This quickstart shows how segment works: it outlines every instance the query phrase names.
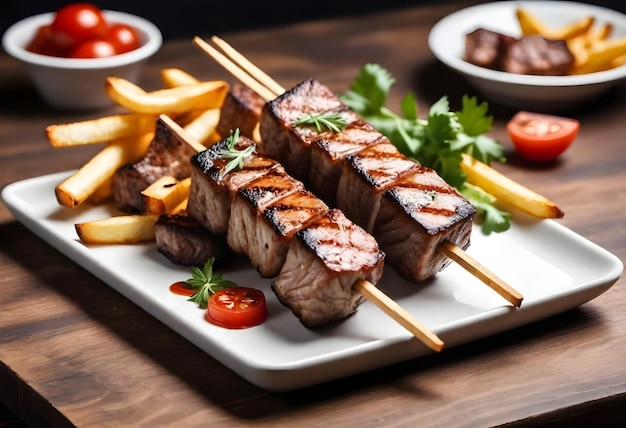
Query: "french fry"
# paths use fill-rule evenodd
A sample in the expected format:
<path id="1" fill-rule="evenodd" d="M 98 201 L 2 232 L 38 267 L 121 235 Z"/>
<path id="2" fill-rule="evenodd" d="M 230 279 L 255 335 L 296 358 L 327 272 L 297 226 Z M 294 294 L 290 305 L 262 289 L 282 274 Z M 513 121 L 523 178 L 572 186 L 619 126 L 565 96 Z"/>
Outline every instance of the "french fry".
<path id="1" fill-rule="evenodd" d="M 108 179 L 99 186 L 88 196 L 87 201 L 93 204 L 97 204 L 101 203 L 107 199 L 112 196 L 112 189 L 113 177 L 109 177 Z"/>
<path id="2" fill-rule="evenodd" d="M 588 32 L 595 22 L 595 18 L 591 16 L 584 17 L 565 26 L 558 28 L 551 28 L 544 23 L 537 17 L 526 9 L 519 7 L 516 11 L 516 15 L 523 35 L 541 35 L 547 38 L 555 40 L 569 40 Z"/>
<path id="3" fill-rule="evenodd" d="M 538 19 L 535 15 L 531 13 L 527 10 L 523 8 L 517 8 L 516 11 L 516 15 L 521 31 L 522 35 L 526 36 L 531 35 L 542 35 L 546 34 L 550 31 L 544 23 Z"/>
<path id="4" fill-rule="evenodd" d="M 218 124 L 220 116 L 220 109 L 216 108 L 214 109 L 210 109 L 199 113 L 199 114 L 183 127 L 188 134 L 197 141 L 204 143 L 211 143 L 219 140 L 219 136 L 216 136 L 216 128 Z"/>
<path id="5" fill-rule="evenodd" d="M 199 83 L 199 80 L 190 74 L 180 69 L 176 68 L 167 68 L 161 70 L 161 77 L 164 84 L 166 88 L 171 88 L 188 85 L 193 85 Z"/>
<path id="6" fill-rule="evenodd" d="M 155 239 L 154 225 L 160 216 L 156 214 L 139 214 L 137 215 L 125 215 L 115 216 L 99 220 L 79 223 L 75 224 L 75 229 L 80 240 L 86 244 L 113 244 L 117 245 L 124 244 L 134 244 L 142 242 L 150 241 Z"/>
<path id="7" fill-rule="evenodd" d="M 612 23 L 605 23 L 598 29 L 593 30 L 595 31 L 590 31 L 587 36 L 587 46 L 590 46 L 597 41 L 605 40 L 609 38 L 613 31 L 614 27 Z"/>
<path id="8" fill-rule="evenodd" d="M 126 163 L 135 162 L 145 155 L 148 146 L 153 137 L 153 132 L 139 136 L 125 137 L 110 143 L 92 158 L 76 172 L 55 187 L 55 192 L 58 203 L 64 207 L 75 208 L 81 204 L 113 175 L 118 168 Z"/>
<path id="9" fill-rule="evenodd" d="M 183 199 L 178 205 L 171 210 L 170 214 L 178 214 L 186 210 L 187 205 L 188 201 L 188 198 Z"/>
<path id="10" fill-rule="evenodd" d="M 170 213 L 184 200 L 188 197 L 191 183 L 191 178 L 187 178 L 179 181 L 175 177 L 165 176 L 158 179 L 142 191 L 143 202 L 147 213 L 158 214 Z"/>
<path id="11" fill-rule="evenodd" d="M 599 41 L 593 44 L 587 51 L 588 55 L 587 60 L 573 69 L 573 74 L 581 74 L 602 71 L 613 68 L 615 65 L 615 60 L 623 55 L 626 55 L 626 37 L 622 37 L 618 39 L 612 39 Z"/>
<path id="12" fill-rule="evenodd" d="M 215 128 L 219 119 L 219 109 L 211 109 L 209 110 L 196 110 L 184 113 L 177 118 L 177 122 L 182 124 L 186 127 L 189 127 L 189 131 L 198 142 L 215 142 L 221 138 L 215 135 Z M 200 83 L 198 79 L 183 70 L 176 68 L 166 68 L 161 71 L 162 79 L 166 87 L 171 88 L 189 85 L 194 85 Z"/>
<path id="13" fill-rule="evenodd" d="M 561 218 L 564 214 L 562 210 L 553 202 L 516 182 L 501 174 L 497 171 L 489 166 L 467 155 L 463 155 L 463 160 L 461 164 L 462 169 L 467 176 L 467 181 L 471 184 L 476 185 L 502 202 L 518 209 L 537 218 Z"/>
<path id="14" fill-rule="evenodd" d="M 156 115 L 152 114 L 129 113 L 113 115 L 78 122 L 50 125 L 46 127 L 45 132 L 50 144 L 55 148 L 95 143 L 108 142 L 124 137 L 143 134 L 154 130 L 155 125 Z"/>
<path id="15" fill-rule="evenodd" d="M 136 113 L 158 114 L 167 113 L 180 113 L 200 109 L 211 109 L 220 107 L 229 89 L 229 85 L 224 81 L 211 81 L 201 82 L 194 85 L 188 85 L 147 92 L 126 79 L 118 77 L 108 77 L 105 82 L 105 92 L 109 98 L 122 107 Z"/>

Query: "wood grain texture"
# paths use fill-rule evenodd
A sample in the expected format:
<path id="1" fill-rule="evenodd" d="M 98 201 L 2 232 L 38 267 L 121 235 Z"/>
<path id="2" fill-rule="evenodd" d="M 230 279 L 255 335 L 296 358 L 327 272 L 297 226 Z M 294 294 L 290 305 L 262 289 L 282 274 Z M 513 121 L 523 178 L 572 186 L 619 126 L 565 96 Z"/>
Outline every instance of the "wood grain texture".
<path id="1" fill-rule="evenodd" d="M 273 395 L 248 383 L 18 224 L 2 203 L 0 208 L 0 401 L 31 426 L 396 426 L 473 426 L 561 424 L 593 420 L 600 425 L 605 417 L 615 421 L 624 420 L 626 399 L 626 291 L 623 277 L 606 293 L 579 308 L 542 321 L 437 354 L 294 392 Z M 407 90 L 415 91 L 423 111 L 445 93 L 454 106 L 472 88 L 432 58 L 426 43 L 428 31 L 436 21 L 461 5 L 446 5 L 414 8 L 353 19 L 338 19 L 220 35 L 287 88 L 312 75 L 341 93 L 366 61 L 386 66 L 397 79 L 389 103 L 396 106 Z M 558 162 L 539 166 L 518 159 L 506 137 L 504 124 L 514 112 L 491 102 L 490 109 L 495 121 L 492 135 L 504 144 L 509 162 L 498 167 L 503 173 L 557 202 L 566 214 L 560 222 L 626 260 L 626 151 L 623 144 L 626 133 L 626 86 L 622 85 L 598 101 L 566 114 L 581 119 L 582 127 L 576 142 Z M 0 186 L 29 177 L 80 167 L 98 148 L 51 149 L 42 132 L 47 124 L 97 117 L 104 113 L 65 113 L 49 110 L 35 94 L 15 61 L 0 55 Z M 177 66 L 198 77 L 232 80 L 229 75 L 194 47 L 190 39 L 167 42 L 145 70 L 141 83 L 144 88 L 159 87 L 159 69 Z"/>

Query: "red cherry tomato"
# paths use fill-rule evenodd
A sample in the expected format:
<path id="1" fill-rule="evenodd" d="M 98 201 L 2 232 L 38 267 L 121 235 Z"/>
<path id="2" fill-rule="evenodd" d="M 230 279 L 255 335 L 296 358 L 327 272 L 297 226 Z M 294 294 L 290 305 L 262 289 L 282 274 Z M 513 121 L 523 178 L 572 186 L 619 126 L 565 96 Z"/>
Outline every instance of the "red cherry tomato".
<path id="1" fill-rule="evenodd" d="M 575 139 L 579 129 L 579 121 L 575 119 L 543 114 L 520 111 L 507 123 L 507 131 L 516 150 L 525 158 L 536 161 L 547 161 L 555 159 L 567 149 Z"/>
<path id="2" fill-rule="evenodd" d="M 253 288 L 245 287 L 233 287 L 220 290 L 210 296 L 206 316 L 207 320 L 214 324 L 227 328 L 234 329 L 239 329 L 246 328 L 261 324 L 267 317 L 267 309 L 265 297 L 262 291 Z"/>
<path id="3" fill-rule="evenodd" d="M 73 49 L 81 43 L 88 40 L 98 38 L 105 38 L 107 33 L 108 28 L 107 23 L 100 9 L 95 5 L 88 3 L 72 3 L 59 9 L 56 14 L 51 26 L 53 39 L 57 45 L 67 48 L 69 50 Z"/>
<path id="4" fill-rule="evenodd" d="M 117 54 L 115 46 L 107 40 L 95 39 L 93 40 L 88 40 L 80 44 L 71 52 L 70 57 L 73 58 L 100 58 L 113 56 Z"/>
<path id="5" fill-rule="evenodd" d="M 107 40 L 114 45 L 118 54 L 128 52 L 138 48 L 140 45 L 139 37 L 135 28 L 126 24 L 116 23 L 110 26 L 107 33 Z"/>
<path id="6" fill-rule="evenodd" d="M 26 47 L 27 51 L 44 55 L 55 56 L 63 56 L 66 54 L 64 50 L 53 41 L 52 36 L 52 31 L 50 25 L 43 25 L 38 28 L 34 36 Z"/>

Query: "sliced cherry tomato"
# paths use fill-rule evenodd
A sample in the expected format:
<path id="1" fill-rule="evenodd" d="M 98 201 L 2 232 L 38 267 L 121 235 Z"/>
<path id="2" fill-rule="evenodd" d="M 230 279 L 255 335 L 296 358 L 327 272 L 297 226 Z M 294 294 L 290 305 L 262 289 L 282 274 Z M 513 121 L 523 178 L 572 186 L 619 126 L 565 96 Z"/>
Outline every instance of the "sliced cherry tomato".
<path id="1" fill-rule="evenodd" d="M 525 158 L 537 161 L 547 161 L 555 159 L 569 147 L 577 135 L 580 126 L 579 120 L 557 116 L 523 111 L 519 111 L 507 124 L 507 131 L 516 150 Z"/>
<path id="2" fill-rule="evenodd" d="M 126 24 L 116 23 L 110 26 L 107 33 L 107 40 L 115 46 L 117 53 L 123 53 L 131 51 L 138 48 L 140 44 L 138 33 L 136 29 Z"/>
<path id="3" fill-rule="evenodd" d="M 220 290 L 210 296 L 206 316 L 207 320 L 214 324 L 227 328 L 234 329 L 239 329 L 246 328 L 261 324 L 267 317 L 267 307 L 265 297 L 262 291 L 257 289 L 246 287 L 233 287 Z"/>
<path id="4" fill-rule="evenodd" d="M 73 3 L 60 8 L 57 12 L 51 25 L 52 35 L 56 44 L 65 48 L 72 50 L 81 43 L 88 40 L 98 38 L 105 38 L 107 34 L 108 26 L 101 10 L 95 5 L 88 3 Z"/>
<path id="5" fill-rule="evenodd" d="M 107 40 L 95 39 L 93 40 L 89 40 L 82 43 L 70 53 L 70 58 L 100 58 L 113 56 L 117 54 L 115 47 L 112 43 Z"/>

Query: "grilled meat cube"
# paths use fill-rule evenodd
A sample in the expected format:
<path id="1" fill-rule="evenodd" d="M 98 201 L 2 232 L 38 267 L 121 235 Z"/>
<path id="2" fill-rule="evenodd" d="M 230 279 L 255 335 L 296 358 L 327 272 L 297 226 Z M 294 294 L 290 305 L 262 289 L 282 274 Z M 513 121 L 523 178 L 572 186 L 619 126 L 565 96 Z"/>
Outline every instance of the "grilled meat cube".
<path id="1" fill-rule="evenodd" d="M 508 72 L 521 74 L 538 75 L 567 75 L 574 64 L 575 59 L 564 40 L 551 40 L 538 35 L 525 36 L 514 42 L 508 45 L 502 60 L 502 70 Z"/>
<path id="2" fill-rule="evenodd" d="M 293 126 L 294 122 L 310 115 L 314 116 L 327 113 L 341 115 L 345 120 L 349 124 L 357 120 L 359 116 L 351 110 L 325 86 L 314 79 L 308 79 L 266 104 L 261 115 L 260 132 L 263 143 L 263 153 L 280 162 L 294 178 L 304 181 L 308 178 L 310 159 L 310 145 L 319 138 L 321 133 L 312 125 Z M 328 133 L 333 132 L 321 130 Z"/>
<path id="3" fill-rule="evenodd" d="M 119 168 L 113 176 L 112 185 L 112 193 L 115 204 L 121 211 L 141 213 L 145 211 L 141 193 L 146 187 L 165 175 L 169 175 L 181 180 L 190 176 L 190 159 L 196 151 L 187 144 L 179 139 L 164 123 L 157 119 L 154 140 L 150 143 L 145 157 L 136 163 L 126 165 Z"/>
<path id="4" fill-rule="evenodd" d="M 368 123 L 359 118 L 350 124 L 341 133 L 325 133 L 311 147 L 311 158 L 308 177 L 308 186 L 310 190 L 325 201 L 331 206 L 336 206 L 336 197 L 338 185 L 342 170 L 342 162 L 345 157 L 358 152 L 369 146 L 380 143 L 389 142 L 389 140 Z"/>
<path id="5" fill-rule="evenodd" d="M 254 238 L 257 223 L 262 211 L 267 205 L 280 198 L 304 187 L 302 183 L 289 176 L 284 170 L 276 168 L 262 176 L 241 186 L 235 194 L 231 204 L 231 208 L 228 226 L 227 241 L 232 251 L 239 255 L 250 257 L 250 238 Z"/>
<path id="6" fill-rule="evenodd" d="M 188 214 L 213 233 L 225 236 L 227 233 L 231 202 L 234 195 L 240 186 L 266 174 L 270 170 L 277 168 L 283 168 L 277 162 L 269 158 L 261 156 L 253 156 L 245 160 L 241 169 L 235 169 L 224 175 L 223 174 L 229 161 L 221 156 L 220 151 L 228 146 L 228 140 L 224 139 L 216 143 L 208 149 L 198 153 L 191 158 L 191 182 L 187 207 Z M 246 137 L 240 136 L 235 145 L 236 149 L 242 150 L 256 143 Z"/>
<path id="7" fill-rule="evenodd" d="M 432 169 L 423 167 L 417 171 L 401 179 L 390 189 L 383 194 L 374 227 L 373 234 L 387 257 L 388 262 L 402 275 L 410 280 L 418 282 L 431 278 L 451 263 L 451 259 L 436 249 L 442 241 L 449 241 L 464 250 L 469 247 L 473 220 L 476 212 L 474 207 L 453 187 L 448 184 Z"/>
<path id="8" fill-rule="evenodd" d="M 515 41 L 515 38 L 501 33 L 483 28 L 478 28 L 465 35 L 465 52 L 464 59 L 468 62 L 480 66 L 498 70 L 502 69 L 502 58 L 509 44 Z"/>
<path id="9" fill-rule="evenodd" d="M 294 192 L 287 195 L 271 203 L 262 210 L 255 211 L 249 206 L 243 213 L 236 214 L 237 197 L 234 202 L 231 219 L 238 217 L 246 220 L 244 225 L 234 229 L 229 229 L 229 237 L 233 234 L 241 235 L 245 234 L 245 238 L 241 240 L 245 242 L 249 259 L 262 277 L 269 278 L 277 276 L 284 263 L 291 240 L 297 231 L 307 226 L 328 211 L 328 206 L 320 199 L 302 187 Z M 243 196 L 239 199 L 243 201 Z"/>
<path id="10" fill-rule="evenodd" d="M 385 256 L 372 236 L 346 218 L 338 209 L 331 209 L 328 213 L 309 226 L 297 232 L 289 247 L 285 262 L 278 276 L 272 284 L 272 288 L 280 302 L 291 310 L 307 328 L 318 327 L 346 317 L 355 312 L 365 299 L 360 293 L 354 290 L 353 286 L 357 280 L 365 280 L 376 284 L 382 275 Z"/>
<path id="11" fill-rule="evenodd" d="M 382 193 L 389 188 L 400 178 L 420 168 L 418 163 L 405 157 L 393 144 L 387 142 L 371 146 L 353 155 L 347 156 L 343 164 L 343 170 L 337 188 L 337 207 L 344 212 L 346 216 L 369 232 L 373 230 L 374 221 L 377 215 Z"/>
<path id="12" fill-rule="evenodd" d="M 216 130 L 219 135 L 223 138 L 227 138 L 231 132 L 238 128 L 240 129 L 240 134 L 254 140 L 255 129 L 259 123 L 262 109 L 265 104 L 265 100 L 259 95 L 251 89 L 244 85 L 238 84 L 233 84 L 230 91 L 227 94 L 220 110 L 220 118 Z"/>
<path id="13" fill-rule="evenodd" d="M 215 267 L 222 266 L 233 256 L 228 247 L 224 238 L 213 234 L 184 212 L 179 214 L 161 215 L 154 226 L 157 250 L 172 262 L 181 265 L 202 267 L 210 257 L 215 257 Z"/>

